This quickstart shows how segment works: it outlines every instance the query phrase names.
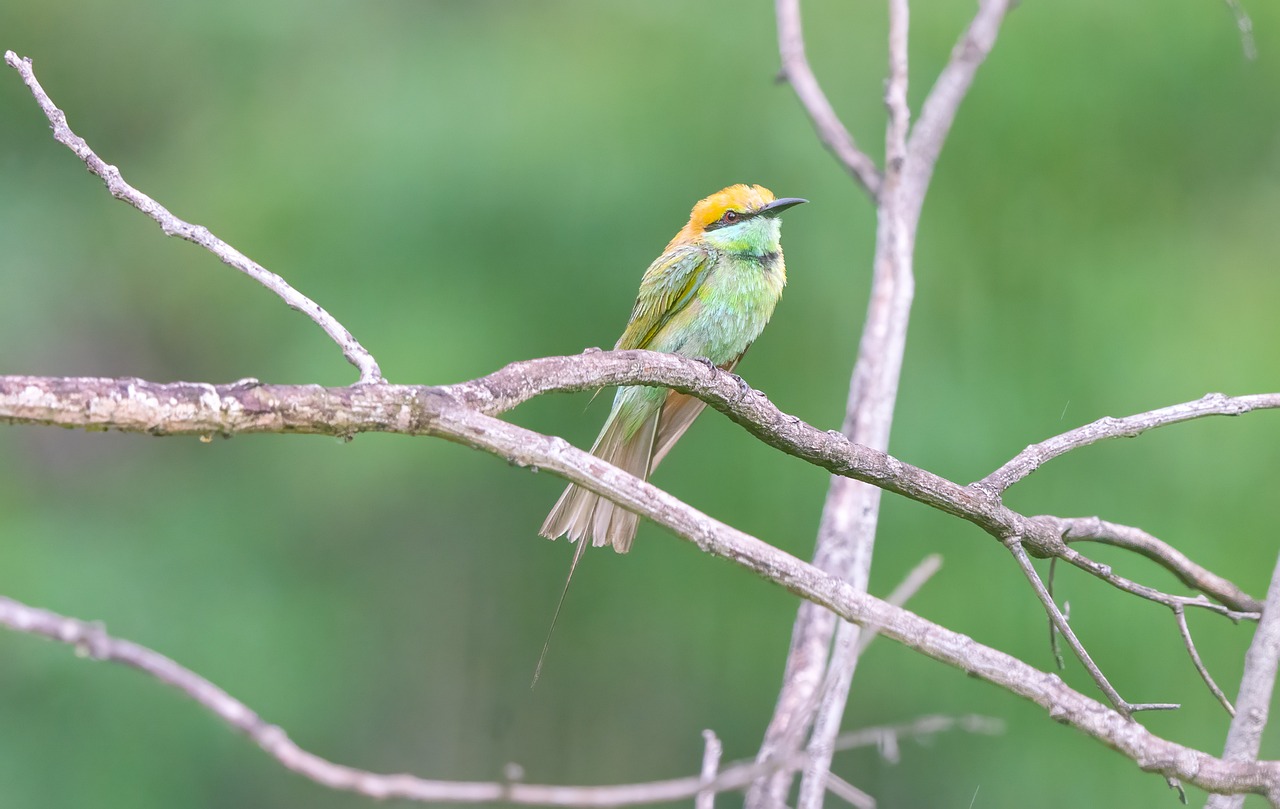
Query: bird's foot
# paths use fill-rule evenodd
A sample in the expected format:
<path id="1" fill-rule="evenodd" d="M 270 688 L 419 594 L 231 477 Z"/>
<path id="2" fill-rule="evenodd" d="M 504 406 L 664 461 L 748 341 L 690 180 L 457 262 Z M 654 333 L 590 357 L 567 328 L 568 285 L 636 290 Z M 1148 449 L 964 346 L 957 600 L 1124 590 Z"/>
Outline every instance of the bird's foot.
<path id="1" fill-rule="evenodd" d="M 739 403 L 746 399 L 746 398 L 753 390 L 747 382 L 740 376 L 735 373 L 730 373 L 731 378 L 739 385 L 739 396 L 735 401 Z"/>
<path id="2" fill-rule="evenodd" d="M 695 360 L 704 365 L 707 369 L 710 377 L 714 378 L 718 368 L 708 357 L 696 357 Z"/>

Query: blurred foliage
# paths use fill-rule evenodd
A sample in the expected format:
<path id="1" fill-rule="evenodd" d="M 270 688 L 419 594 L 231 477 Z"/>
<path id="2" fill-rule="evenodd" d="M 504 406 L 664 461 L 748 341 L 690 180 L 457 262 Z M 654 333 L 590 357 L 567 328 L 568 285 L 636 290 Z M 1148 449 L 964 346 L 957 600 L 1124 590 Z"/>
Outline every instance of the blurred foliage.
<path id="1" fill-rule="evenodd" d="M 823 150 L 778 70 L 770 2 L 410 2 L 81 2 L 7 4 L 0 11 L 0 46 L 27 55 L 76 130 L 135 184 L 185 218 L 204 224 L 325 305 L 377 355 L 393 382 L 442 383 L 476 377 L 515 360 L 611 345 L 624 324 L 640 274 L 703 194 L 742 180 L 814 202 L 788 216 L 785 243 L 792 282 L 773 323 L 740 370 L 784 408 L 820 426 L 838 427 L 865 303 L 874 228 L 871 206 Z M 358 766 L 442 778 L 493 779 L 513 760 L 537 782 L 613 783 L 694 773 L 707 726 L 722 735 L 728 759 L 752 755 L 773 706 L 796 599 L 645 526 L 630 557 L 592 553 L 579 572 L 538 689 L 528 683 L 571 551 L 534 535 L 562 483 L 438 441 L 364 435 L 349 443 L 295 436 L 199 441 L 12 428 L 0 430 L 0 592 L 106 625 L 207 675 L 321 755 Z M 966 101 L 941 161 L 919 231 L 917 299 L 892 448 L 895 455 L 963 482 L 980 477 L 1028 443 L 1104 415 L 1122 415 L 1197 397 L 1277 389 L 1280 279 L 1275 270 L 1280 190 L 1280 9 L 1250 1 L 1261 59 L 1246 63 L 1231 14 L 1216 0 L 1020 4 Z M 356 375 L 318 329 L 249 281 L 110 198 L 49 132 L 16 73 L 0 70 L 0 373 L 127 375 L 163 380 L 351 383 Z M 64 647 L 0 633 L 0 804 L 66 807 L 368 806 L 288 774 L 185 699 L 123 668 L 78 660 Z M 1008 721 L 1007 735 L 906 744 L 897 765 L 866 751 L 838 756 L 836 771 L 891 806 L 1171 806 L 1163 781 L 1015 698 L 881 640 L 860 666 L 846 726 L 982 711 Z M 1260 596 L 1273 561 L 1280 417 L 1267 413 L 1179 426 L 1058 459 L 1016 489 L 1009 504 L 1028 513 L 1093 514 L 1146 527 Z M 972 527 L 887 496 L 872 590 L 883 594 L 926 553 L 942 551 L 946 567 L 911 606 L 923 615 L 1048 668 L 1044 616 L 1002 549 Z M 827 475 L 765 447 L 714 413 L 702 417 L 655 480 L 697 507 L 803 557 L 810 555 Z M 1067 571 L 1057 584 L 1086 643 L 1123 693 L 1135 701 L 1182 701 L 1182 711 L 1143 718 L 1156 733 L 1212 751 L 1220 749 L 1227 719 L 1195 676 L 1168 615 Z M 869 152 L 881 141 L 885 14 L 879 5 L 815 0 L 804 5 L 811 57 L 835 104 Z M 974 3 L 916 3 L 911 97 L 917 108 Z M 510 415 L 521 424 L 589 443 L 608 407 L 583 395 L 545 397 Z M 1193 615 L 1203 654 L 1223 683 L 1235 682 L 1250 629 Z M 1099 553 L 1127 573 L 1176 590 L 1150 563 Z M 1094 694 L 1072 662 L 1065 679 Z"/>

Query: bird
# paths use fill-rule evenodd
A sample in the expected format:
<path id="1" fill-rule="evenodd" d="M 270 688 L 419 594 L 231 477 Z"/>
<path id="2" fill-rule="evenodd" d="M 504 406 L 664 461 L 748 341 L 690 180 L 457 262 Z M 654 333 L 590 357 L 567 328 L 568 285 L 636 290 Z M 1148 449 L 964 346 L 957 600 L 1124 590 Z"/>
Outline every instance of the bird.
<path id="1" fill-rule="evenodd" d="M 696 202 L 686 223 L 644 273 L 628 324 L 614 349 L 646 349 L 694 358 L 731 373 L 770 319 L 786 283 L 786 270 L 780 243 L 781 213 L 808 200 L 778 197 L 760 185 L 735 184 Z M 700 399 L 663 388 L 630 386 L 618 388 L 609 415 L 590 452 L 645 481 L 705 406 Z M 569 573 L 569 581 L 588 542 L 595 547 L 611 546 L 618 554 L 630 551 L 640 517 L 579 485 L 569 484 L 543 523 L 539 533 L 550 540 L 565 535 L 578 544 Z"/>

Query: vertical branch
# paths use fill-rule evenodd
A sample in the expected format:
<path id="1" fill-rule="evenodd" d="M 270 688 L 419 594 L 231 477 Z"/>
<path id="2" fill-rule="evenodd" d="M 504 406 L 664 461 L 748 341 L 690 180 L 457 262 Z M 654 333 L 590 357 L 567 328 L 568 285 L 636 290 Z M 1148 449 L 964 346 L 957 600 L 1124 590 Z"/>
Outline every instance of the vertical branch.
<path id="1" fill-rule="evenodd" d="M 885 170 L 879 201 L 873 306 L 868 312 L 846 416 L 845 432 L 853 441 L 882 450 L 888 447 L 914 289 L 912 262 L 914 227 L 907 224 L 909 216 L 903 204 L 902 183 L 911 113 L 907 101 L 909 0 L 889 0 L 889 72 L 885 98 L 888 114 L 886 129 Z M 827 669 L 827 687 L 817 708 L 807 749 L 808 758 L 800 788 L 797 809 L 821 809 L 826 792 L 834 738 L 838 735 L 860 654 L 860 626 L 840 620 Z M 845 550 L 847 563 L 834 571 L 861 592 L 868 587 L 878 520 L 880 490 L 864 483 L 840 480 L 832 481 L 820 531 L 835 546 Z"/>
<path id="2" fill-rule="evenodd" d="M 1247 653 L 1240 688 L 1235 705 L 1236 712 L 1229 729 L 1223 756 L 1223 760 L 1248 762 L 1257 761 L 1262 735 L 1268 720 L 1269 708 L 1280 661 L 1280 559 L 1278 559 L 1267 594 L 1262 615 Z M 1206 809 L 1236 809 L 1243 806 L 1244 795 L 1212 795 L 1206 805 Z"/>
<path id="3" fill-rule="evenodd" d="M 715 781 L 722 753 L 722 744 L 717 735 L 711 729 L 707 729 L 702 732 L 704 740 L 704 754 L 700 774 L 701 782 L 710 785 Z M 695 798 L 695 809 L 714 809 L 716 791 L 711 787 L 698 793 Z"/>

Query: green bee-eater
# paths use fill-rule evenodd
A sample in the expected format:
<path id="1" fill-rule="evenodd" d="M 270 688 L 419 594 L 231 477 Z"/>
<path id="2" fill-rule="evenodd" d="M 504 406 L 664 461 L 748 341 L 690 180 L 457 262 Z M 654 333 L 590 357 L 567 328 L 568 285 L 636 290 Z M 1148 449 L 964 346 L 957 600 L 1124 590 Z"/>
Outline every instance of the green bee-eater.
<path id="1" fill-rule="evenodd" d="M 704 360 L 731 372 L 769 320 L 787 280 L 780 243 L 780 212 L 807 201 L 799 198 L 778 199 L 763 186 L 736 184 L 713 194 L 694 205 L 689 220 L 646 271 L 626 329 L 614 349 L 650 349 Z M 705 406 L 696 398 L 661 388 L 635 386 L 618 389 L 609 415 L 591 453 L 645 480 Z M 542 525 L 540 535 L 552 539 L 565 535 L 578 546 L 534 675 L 535 685 L 568 587 L 588 540 L 595 546 L 611 545 L 619 554 L 629 551 L 638 526 L 638 516 L 584 488 L 569 484 Z"/>
<path id="2" fill-rule="evenodd" d="M 798 198 L 777 199 L 763 186 L 736 184 L 697 202 L 687 223 L 646 271 L 627 326 L 615 349 L 649 349 L 705 360 L 727 371 L 732 370 L 768 322 L 787 280 L 780 242 L 780 212 L 806 201 Z M 705 406 L 702 400 L 655 387 L 622 387 L 617 391 L 610 414 L 591 451 L 595 455 L 645 480 Z M 574 562 L 589 539 L 594 546 L 612 545 L 619 554 L 629 551 L 638 526 L 638 516 L 582 487 L 569 485 L 541 526 L 540 535 L 553 539 L 566 534 L 571 542 L 582 541 Z"/>

